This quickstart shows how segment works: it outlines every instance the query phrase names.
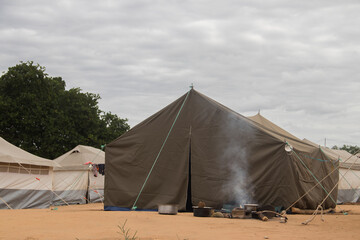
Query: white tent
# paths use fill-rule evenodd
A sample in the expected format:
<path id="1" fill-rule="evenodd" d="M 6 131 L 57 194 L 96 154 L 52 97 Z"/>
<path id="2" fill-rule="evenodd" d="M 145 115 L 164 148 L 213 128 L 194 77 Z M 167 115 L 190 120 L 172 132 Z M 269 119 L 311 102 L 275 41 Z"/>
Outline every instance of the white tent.
<path id="1" fill-rule="evenodd" d="M 356 202 L 360 202 L 360 160 L 359 156 L 353 155 L 348 152 L 344 150 L 333 150 L 338 156 L 340 163 L 339 173 L 339 177 L 342 178 L 339 183 L 338 192 L 338 202 L 341 203 Z"/>
<path id="2" fill-rule="evenodd" d="M 360 202 L 360 161 L 359 156 L 353 155 L 346 151 L 342 150 L 331 149 L 321 146 L 317 145 L 309 140 L 305 139 L 302 141 L 315 146 L 319 146 L 323 150 L 326 155 L 339 160 L 339 176 L 338 195 L 337 202 L 340 203 Z"/>
<path id="3" fill-rule="evenodd" d="M 53 195 L 53 205 L 64 205 L 64 200 L 69 204 L 82 204 L 88 202 L 98 202 L 102 201 L 104 190 L 104 177 L 102 169 L 105 163 L 105 154 L 102 150 L 87 146 L 79 145 L 78 146 L 57 158 L 53 160 L 61 166 L 54 168 L 53 189 L 58 196 Z M 98 169 L 100 166 L 100 174 Z M 59 196 L 63 199 L 62 201 Z"/>
<path id="4" fill-rule="evenodd" d="M 51 191 L 52 187 L 53 167 L 57 164 L 50 160 L 36 156 L 21 149 L 11 144 L 2 138 L 0 136 L 0 209 L 5 209 L 10 208 L 14 209 L 31 208 L 46 208 L 50 207 L 52 194 Z"/>

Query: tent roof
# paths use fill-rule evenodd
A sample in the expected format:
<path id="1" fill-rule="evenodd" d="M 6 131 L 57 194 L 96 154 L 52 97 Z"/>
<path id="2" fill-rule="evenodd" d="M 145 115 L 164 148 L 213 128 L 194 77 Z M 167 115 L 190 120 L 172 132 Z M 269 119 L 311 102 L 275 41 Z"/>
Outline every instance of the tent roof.
<path id="1" fill-rule="evenodd" d="M 251 117 L 246 117 L 231 109 L 209 97 L 191 88 L 190 92 L 189 97 L 198 98 L 202 98 L 207 102 L 204 104 L 212 105 L 216 109 L 223 112 L 227 113 L 230 118 L 248 122 L 252 126 L 276 139 L 280 142 L 287 142 L 295 148 L 300 151 L 312 151 L 314 145 L 305 142 L 286 131 L 270 121 L 259 114 Z M 174 102 L 151 116 L 132 128 L 131 130 L 125 133 L 113 141 L 111 144 L 119 139 L 121 139 L 132 133 L 134 131 L 136 131 L 151 122 L 170 108 L 171 108 L 173 104 L 182 103 L 186 97 L 187 93 L 181 97 Z M 187 102 L 186 105 L 190 108 L 192 108 L 191 104 Z M 319 146 L 314 146 L 317 148 Z"/>
<path id="2" fill-rule="evenodd" d="M 47 166 L 52 167 L 57 166 L 57 164 L 51 160 L 36 156 L 20 148 L 15 146 L 8 142 L 4 139 L 0 137 L 0 162 L 11 163 L 17 163 L 34 165 L 43 166 Z"/>
<path id="3" fill-rule="evenodd" d="M 305 138 L 304 137 L 303 142 L 304 142 L 308 144 L 321 149 L 326 155 L 327 156 L 332 158 L 336 160 L 340 159 L 339 158 L 339 155 L 331 149 L 328 148 L 324 146 L 319 145 Z"/>
<path id="4" fill-rule="evenodd" d="M 351 167 L 352 170 L 360 170 L 360 159 L 356 155 L 352 155 L 352 154 L 344 150 L 329 149 L 329 148 L 322 146 L 316 144 L 307 139 L 304 139 L 303 141 L 314 146 L 316 146 L 320 147 L 323 152 L 328 156 L 333 158 L 339 160 L 341 169 L 342 168 L 347 168 Z"/>
<path id="5" fill-rule="evenodd" d="M 353 163 L 355 162 L 360 164 L 360 161 L 356 155 L 352 155 L 352 154 L 344 150 L 334 149 L 331 150 L 336 153 L 336 155 L 337 153 L 340 160 L 340 162 L 342 162 L 346 161 L 346 163 Z"/>
<path id="6" fill-rule="evenodd" d="M 318 146 L 311 143 L 305 142 L 290 133 L 282 128 L 278 126 L 258 113 L 256 115 L 248 117 L 246 118 L 248 119 L 259 128 L 271 135 L 284 142 L 287 142 L 294 147 L 301 151 L 308 151 L 310 146 L 310 148 L 314 147 L 318 148 Z"/>
<path id="7" fill-rule="evenodd" d="M 278 133 L 278 134 L 282 135 L 287 138 L 294 139 L 298 141 L 302 141 L 301 140 L 287 131 L 270 121 L 258 113 L 256 115 L 248 117 L 248 118 L 257 123 L 261 125 L 266 128 Z"/>
<path id="8" fill-rule="evenodd" d="M 105 162 L 105 152 L 99 149 L 97 149 L 93 147 L 81 145 L 76 146 L 76 147 L 64 154 L 53 160 L 58 163 L 61 167 L 56 167 L 55 170 L 79 170 L 88 169 L 88 166 L 84 163 L 91 162 L 95 164 L 104 164 Z"/>

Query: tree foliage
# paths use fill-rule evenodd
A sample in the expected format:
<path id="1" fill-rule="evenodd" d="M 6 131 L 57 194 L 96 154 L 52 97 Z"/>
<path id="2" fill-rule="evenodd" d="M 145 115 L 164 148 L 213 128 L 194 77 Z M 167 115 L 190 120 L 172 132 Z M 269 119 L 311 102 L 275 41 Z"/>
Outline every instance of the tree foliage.
<path id="1" fill-rule="evenodd" d="M 49 77 L 45 72 L 45 68 L 32 62 L 21 63 L 11 68 L 0 77 L 0 136 L 17 146 L 36 155 L 52 159 L 59 156 L 80 144 L 99 148 L 103 145 L 111 141 L 125 132 L 130 128 L 127 123 L 127 119 L 121 119 L 117 115 L 110 112 L 105 113 L 99 109 L 98 105 L 99 95 L 91 93 L 82 93 L 80 88 L 65 89 L 65 81 L 60 77 Z"/>
<path id="2" fill-rule="evenodd" d="M 339 147 L 335 145 L 335 146 L 332 147 L 332 149 L 337 149 L 344 150 L 352 154 L 355 154 L 360 153 L 360 147 L 359 147 L 355 145 L 354 146 L 352 145 L 343 145 L 343 146 L 339 148 Z"/>

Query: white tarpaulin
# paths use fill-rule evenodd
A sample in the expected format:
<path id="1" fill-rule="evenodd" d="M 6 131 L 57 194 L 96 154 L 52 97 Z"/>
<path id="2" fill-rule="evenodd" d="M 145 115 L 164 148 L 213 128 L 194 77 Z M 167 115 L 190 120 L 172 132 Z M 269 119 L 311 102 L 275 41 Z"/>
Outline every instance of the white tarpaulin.
<path id="1" fill-rule="evenodd" d="M 359 157 L 351 154 L 344 150 L 331 149 L 317 145 L 309 140 L 305 139 L 303 141 L 307 143 L 315 146 L 319 146 L 326 155 L 335 158 L 339 160 L 339 180 L 337 202 L 340 203 L 360 202 L 360 161 Z"/>
<path id="2" fill-rule="evenodd" d="M 360 202 L 360 161 L 359 156 L 353 155 L 344 150 L 332 150 L 338 155 L 340 162 L 339 176 L 340 180 L 338 190 L 338 202 L 341 203 L 356 202 Z"/>
<path id="3" fill-rule="evenodd" d="M 53 167 L 57 164 L 50 160 L 33 155 L 11 144 L 2 138 L 0 136 L 0 209 L 4 209 L 11 208 L 15 209 L 28 208 L 46 208 L 50 207 L 52 192 L 51 194 L 53 173 Z"/>

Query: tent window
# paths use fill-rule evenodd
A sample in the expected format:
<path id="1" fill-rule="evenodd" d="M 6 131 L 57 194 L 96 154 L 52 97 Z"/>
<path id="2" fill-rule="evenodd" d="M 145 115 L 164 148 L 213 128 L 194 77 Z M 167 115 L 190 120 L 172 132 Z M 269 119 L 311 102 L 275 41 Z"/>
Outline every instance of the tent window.
<path id="1" fill-rule="evenodd" d="M 15 167 L 11 166 L 10 165 L 9 170 L 8 172 L 13 173 L 19 173 L 19 167 Z"/>
<path id="2" fill-rule="evenodd" d="M 23 174 L 29 174 L 29 173 L 33 175 L 48 175 L 49 173 L 49 167 L 45 166 L 40 166 L 25 164 L 20 165 L 15 163 L 0 163 L 0 172 L 18 173 Z"/>
<path id="3" fill-rule="evenodd" d="M 48 175 L 49 174 L 49 170 L 47 169 L 43 169 L 40 171 L 40 175 Z"/>
<path id="4" fill-rule="evenodd" d="M 21 168 L 20 169 L 20 173 L 24 174 L 28 174 L 28 173 L 25 169 Z"/>
<path id="5" fill-rule="evenodd" d="M 40 174 L 40 170 L 38 169 L 31 169 L 31 174 L 35 175 L 39 175 Z"/>
<path id="6" fill-rule="evenodd" d="M 7 163 L 0 163 L 0 172 L 8 172 L 8 170 L 9 164 Z"/>

